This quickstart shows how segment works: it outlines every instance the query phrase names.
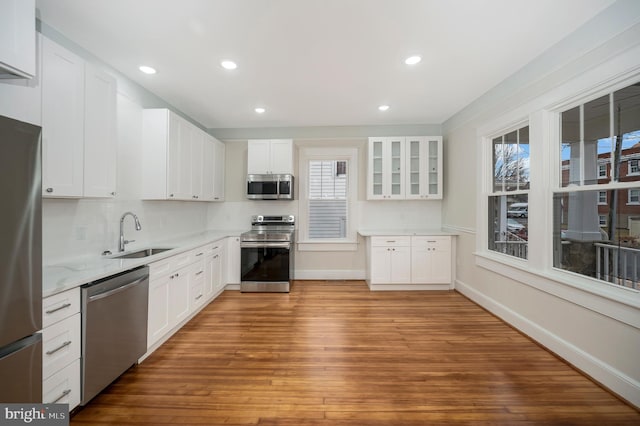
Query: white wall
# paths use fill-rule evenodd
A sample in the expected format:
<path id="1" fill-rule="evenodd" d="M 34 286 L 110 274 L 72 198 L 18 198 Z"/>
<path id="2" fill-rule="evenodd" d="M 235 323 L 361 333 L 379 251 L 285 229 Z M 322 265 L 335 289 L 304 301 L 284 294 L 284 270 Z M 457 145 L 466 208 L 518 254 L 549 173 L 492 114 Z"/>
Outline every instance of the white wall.
<path id="1" fill-rule="evenodd" d="M 596 83 L 605 83 L 635 68 L 640 81 L 640 2 L 623 0 L 618 2 L 576 32 L 443 124 L 445 142 L 445 190 L 448 195 L 443 204 L 444 223 L 459 232 L 456 265 L 456 289 L 524 332 L 635 405 L 640 406 L 640 308 L 638 294 L 625 294 L 627 302 L 605 297 L 555 280 L 535 269 L 524 270 L 502 265 L 501 272 L 492 271 L 482 257 L 476 255 L 478 244 L 476 239 L 485 224 L 477 220 L 476 201 L 480 173 L 477 160 L 480 151 L 479 141 L 482 131 L 494 123 L 505 122 L 510 118 L 524 117 L 542 109 L 551 102 L 560 102 L 589 90 Z M 529 207 L 531 222 L 543 223 L 542 218 Z M 531 242 L 531 249 L 545 250 L 544 246 Z"/>
<path id="2" fill-rule="evenodd" d="M 226 141 L 226 179 L 225 184 L 226 202 L 221 204 L 211 204 L 209 208 L 208 228 L 249 229 L 251 214 L 295 214 L 299 225 L 304 219 L 299 216 L 299 192 L 298 159 L 297 150 L 303 147 L 356 147 L 359 153 L 358 199 L 356 205 L 359 222 L 357 228 L 365 229 L 441 228 L 442 220 L 441 215 L 442 201 L 366 201 L 367 137 L 336 137 L 318 139 L 300 138 L 294 140 L 294 175 L 296 176 L 295 201 L 261 201 L 247 200 L 245 196 L 247 145 L 247 140 L 234 140 Z M 297 251 L 295 257 L 296 277 L 300 279 L 365 279 L 366 263 L 364 239 L 359 238 L 357 251 L 323 252 Z M 408 132 L 400 134 L 415 135 L 416 128 L 394 129 L 392 130 Z M 385 131 L 380 129 L 369 129 L 368 132 Z M 435 129 L 418 129 L 423 132 L 431 131 Z"/>

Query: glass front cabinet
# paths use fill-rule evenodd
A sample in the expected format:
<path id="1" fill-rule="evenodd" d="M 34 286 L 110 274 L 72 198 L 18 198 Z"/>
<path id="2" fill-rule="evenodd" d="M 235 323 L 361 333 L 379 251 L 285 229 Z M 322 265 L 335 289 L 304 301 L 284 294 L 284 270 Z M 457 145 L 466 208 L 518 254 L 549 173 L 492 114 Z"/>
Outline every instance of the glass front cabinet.
<path id="1" fill-rule="evenodd" d="M 416 137 L 369 137 L 368 180 L 367 199 L 372 200 L 407 199 L 442 199 L 442 136 L 420 136 Z"/>

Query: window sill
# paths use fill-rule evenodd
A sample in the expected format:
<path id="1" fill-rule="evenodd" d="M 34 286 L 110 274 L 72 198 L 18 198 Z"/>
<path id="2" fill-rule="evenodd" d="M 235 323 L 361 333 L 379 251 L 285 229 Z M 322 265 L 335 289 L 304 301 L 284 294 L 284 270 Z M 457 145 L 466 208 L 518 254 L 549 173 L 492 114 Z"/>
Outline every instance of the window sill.
<path id="1" fill-rule="evenodd" d="M 357 242 L 303 242 L 297 242 L 297 247 L 298 251 L 322 251 L 326 252 L 345 251 L 358 251 L 358 246 Z"/>
<path id="2" fill-rule="evenodd" d="M 484 252 L 476 252 L 476 265 L 552 295 L 617 320 L 634 327 L 640 328 L 640 316 L 637 311 L 640 307 L 640 292 L 635 290 L 593 279 L 569 272 L 556 269 L 549 271 L 531 271 L 531 265 L 526 262 L 515 259 L 507 259 L 502 256 Z"/>

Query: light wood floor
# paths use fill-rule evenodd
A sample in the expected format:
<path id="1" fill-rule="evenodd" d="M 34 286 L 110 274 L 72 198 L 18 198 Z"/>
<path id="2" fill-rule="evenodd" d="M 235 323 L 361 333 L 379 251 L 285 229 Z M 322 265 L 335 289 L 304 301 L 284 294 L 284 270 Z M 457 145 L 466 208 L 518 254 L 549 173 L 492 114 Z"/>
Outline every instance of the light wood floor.
<path id="1" fill-rule="evenodd" d="M 290 294 L 244 294 L 227 290 L 141 365 L 135 366 L 72 418 L 71 424 L 272 425 L 339 425 L 526 424 L 615 425 L 640 424 L 639 413 L 515 330 L 456 292 L 370 292 L 363 281 L 336 282 L 296 281 Z"/>

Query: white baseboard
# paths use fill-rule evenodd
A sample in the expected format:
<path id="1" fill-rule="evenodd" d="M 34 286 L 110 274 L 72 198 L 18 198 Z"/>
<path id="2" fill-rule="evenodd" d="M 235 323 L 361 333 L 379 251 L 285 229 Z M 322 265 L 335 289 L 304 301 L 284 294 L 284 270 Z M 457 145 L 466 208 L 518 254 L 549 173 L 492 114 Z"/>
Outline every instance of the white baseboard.
<path id="1" fill-rule="evenodd" d="M 366 270 L 300 270 L 296 269 L 294 279 L 299 280 L 364 280 L 366 277 Z"/>
<path id="2" fill-rule="evenodd" d="M 460 280 L 455 280 L 455 289 L 473 301 L 494 314 L 559 356 L 633 405 L 640 408 L 640 382 L 630 377 L 608 364 L 586 352 L 502 304 L 478 291 Z"/>

